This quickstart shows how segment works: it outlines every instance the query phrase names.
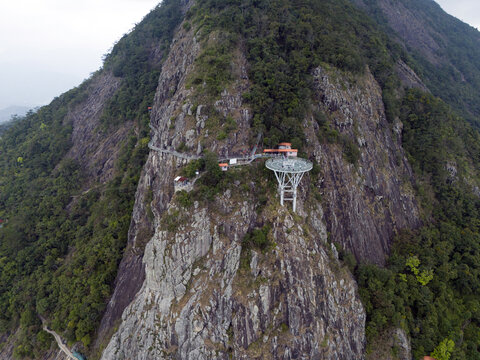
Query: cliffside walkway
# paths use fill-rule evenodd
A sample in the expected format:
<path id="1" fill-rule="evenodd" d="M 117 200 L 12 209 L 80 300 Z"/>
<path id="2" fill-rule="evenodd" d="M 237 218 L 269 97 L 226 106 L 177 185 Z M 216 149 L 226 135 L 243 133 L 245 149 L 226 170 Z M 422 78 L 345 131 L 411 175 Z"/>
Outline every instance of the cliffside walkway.
<path id="1" fill-rule="evenodd" d="M 50 334 L 54 337 L 60 349 L 66 354 L 67 358 L 67 359 L 74 360 L 78 360 L 63 342 L 61 338 L 55 331 L 49 330 L 47 326 L 44 323 L 43 327 L 43 331 L 44 330 Z"/>
<path id="2" fill-rule="evenodd" d="M 235 156 L 219 158 L 219 162 L 228 162 L 234 159 L 238 162 L 234 164 L 230 164 L 230 166 L 238 166 L 247 165 L 253 162 L 254 160 L 262 158 L 269 158 L 277 156 L 273 154 L 255 154 L 258 146 L 259 141 L 261 137 L 262 133 L 258 133 L 256 144 L 254 147 L 250 155 L 246 157 L 239 156 Z M 201 159 L 205 156 L 196 155 L 178 152 L 178 151 L 158 147 L 153 145 L 153 139 L 148 143 L 148 147 L 152 150 L 162 153 L 169 154 L 178 158 L 189 161 Z M 150 124 L 149 125 L 150 129 L 155 133 L 156 129 Z"/>
<path id="3" fill-rule="evenodd" d="M 195 160 L 203 158 L 203 156 L 195 155 L 191 154 L 181 153 L 177 151 L 174 150 L 164 149 L 154 146 L 150 140 L 148 147 L 152 150 L 154 150 L 163 153 L 169 154 L 179 158 L 189 160 L 187 161 Z"/>
<path id="4" fill-rule="evenodd" d="M 268 154 L 256 154 L 247 157 L 243 157 L 233 156 L 229 157 L 219 158 L 219 162 L 227 162 L 232 159 L 235 159 L 239 162 L 236 164 L 232 164 L 229 166 L 236 166 L 245 165 L 249 164 L 255 160 L 261 158 L 267 158 L 274 157 L 274 155 Z M 203 158 L 204 156 L 183 153 L 173 150 L 161 148 L 153 145 L 150 140 L 148 147 L 152 150 L 167 154 L 173 155 L 173 156 L 190 161 L 193 160 L 197 160 Z"/>

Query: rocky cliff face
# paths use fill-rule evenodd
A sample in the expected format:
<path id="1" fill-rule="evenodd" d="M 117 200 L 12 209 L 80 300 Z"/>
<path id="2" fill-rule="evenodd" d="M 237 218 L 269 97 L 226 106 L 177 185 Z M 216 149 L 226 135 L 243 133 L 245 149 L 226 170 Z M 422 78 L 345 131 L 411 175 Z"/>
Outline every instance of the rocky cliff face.
<path id="1" fill-rule="evenodd" d="M 435 64 L 440 64 L 446 60 L 442 55 L 441 50 L 443 46 L 444 36 L 430 26 L 429 19 L 425 17 L 424 11 L 429 10 L 412 6 L 406 2 L 387 0 L 381 0 L 376 2 L 380 10 L 388 21 L 388 23 L 401 39 L 409 46 L 420 51 L 429 61 Z M 365 9 L 369 9 L 363 0 L 353 0 L 353 2 Z M 430 8 L 439 6 L 432 1 L 424 2 Z"/>
<path id="2" fill-rule="evenodd" d="M 101 129 L 100 119 L 105 107 L 116 91 L 121 83 L 121 79 L 115 77 L 108 71 L 103 71 L 94 76 L 89 83 L 85 100 L 75 107 L 65 118 L 65 124 L 71 124 L 73 129 L 71 138 L 72 146 L 67 156 L 79 162 L 91 181 L 105 182 L 111 179 L 115 160 L 118 156 L 119 149 L 122 142 L 133 127 L 133 121 L 127 122 L 116 129 L 112 129 L 113 133 Z"/>
<path id="3" fill-rule="evenodd" d="M 317 139 L 318 126 L 312 117 L 306 117 L 304 125 L 311 157 L 321 166 L 320 176 L 308 176 L 302 185 L 298 217 L 278 205 L 278 199 L 270 199 L 263 210 L 258 210 L 253 190 L 257 185 L 253 179 L 243 179 L 209 202 L 197 201 L 189 208 L 180 207 L 173 194 L 173 179 L 185 162 L 173 155 L 151 151 L 138 188 L 130 235 L 131 254 L 136 253 L 133 275 L 127 267 L 121 268 L 118 279 L 120 288 L 133 283 L 141 288 L 127 307 L 117 303 L 123 293 L 117 290 L 108 308 L 117 314 L 124 309 L 120 324 L 103 353 L 102 359 L 176 358 L 181 359 L 363 359 L 365 314 L 357 294 L 355 282 L 339 261 L 335 247 L 328 242 L 328 235 L 363 259 L 383 264 L 393 234 L 399 229 L 418 226 L 417 210 L 410 183 L 412 175 L 400 145 L 401 123 L 389 124 L 386 120 L 379 86 L 370 74 L 354 79 L 331 70 L 319 68 L 315 70 L 316 110 L 327 113 L 332 126 L 360 146 L 360 159 L 356 165 L 347 163 L 338 144 L 324 144 Z M 158 148 L 173 149 L 184 143 L 192 154 L 200 154 L 205 146 L 223 155 L 233 152 L 248 139 L 251 113 L 240 95 L 248 86 L 244 56 L 240 50 L 236 60 L 236 79 L 214 104 L 193 104 L 194 89 L 187 89 L 186 82 L 195 67 L 195 59 L 202 50 L 193 33 L 180 26 L 162 71 L 152 113 L 153 144 Z M 214 106 L 218 113 L 234 118 L 238 129 L 222 142 L 208 133 L 208 106 Z M 271 224 L 269 235 L 273 245 L 266 250 L 248 249 L 242 241 L 246 233 L 264 224 Z M 312 200 L 314 190 L 321 193 L 322 201 Z M 252 165 L 253 172 L 263 165 Z M 147 217 L 150 209 L 154 219 Z"/>
<path id="4" fill-rule="evenodd" d="M 323 240 L 314 241 L 303 235 L 303 231 L 286 211 L 278 211 L 279 219 L 272 224 L 277 247 L 269 253 L 253 252 L 248 268 L 240 268 L 242 254 L 241 239 L 256 216 L 251 199 L 238 203 L 232 201 L 236 194 L 227 191 L 216 204 L 221 210 L 216 214 L 196 203 L 175 234 L 157 227 L 156 233 L 145 249 L 146 280 L 136 298 L 123 314 L 122 324 L 103 354 L 102 359 L 154 358 L 209 359 L 227 359 L 231 357 L 238 359 L 270 359 L 315 358 L 338 359 L 361 358 L 364 344 L 363 329 L 365 318 L 362 306 L 356 295 L 356 287 L 348 272 L 340 267 L 332 251 Z"/>
<path id="5" fill-rule="evenodd" d="M 321 144 L 315 135 L 319 131 L 317 123 L 313 120 L 305 122 L 312 152 L 321 169 L 321 178 L 313 184 L 323 196 L 324 212 L 323 217 L 332 241 L 340 243 L 355 254 L 357 258 L 383 265 L 393 236 L 399 229 L 414 228 L 419 225 L 418 212 L 411 183 L 413 176 L 401 146 L 402 123 L 389 124 L 386 117 L 380 88 L 371 74 L 367 72 L 365 76 L 350 79 L 336 71 L 317 68 L 314 75 L 318 110 L 328 114 L 327 122 L 339 133 L 352 141 L 359 148 L 359 158 L 354 164 L 347 162 L 339 145 Z M 313 217 L 322 218 L 322 214 L 314 213 Z"/>

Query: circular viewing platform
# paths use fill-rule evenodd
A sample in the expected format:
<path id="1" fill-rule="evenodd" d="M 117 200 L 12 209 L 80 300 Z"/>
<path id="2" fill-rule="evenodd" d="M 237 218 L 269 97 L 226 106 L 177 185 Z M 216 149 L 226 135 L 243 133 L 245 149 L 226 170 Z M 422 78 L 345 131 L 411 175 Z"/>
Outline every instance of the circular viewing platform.
<path id="1" fill-rule="evenodd" d="M 305 159 L 299 158 L 285 158 L 276 158 L 268 159 L 265 164 L 267 168 L 273 171 L 279 172 L 298 173 L 302 173 L 310 171 L 313 167 L 313 163 Z"/>
<path id="2" fill-rule="evenodd" d="M 305 159 L 293 157 L 287 158 L 282 156 L 270 159 L 266 161 L 266 167 L 274 172 L 279 184 L 280 202 L 283 207 L 285 199 L 293 202 L 293 211 L 296 211 L 297 188 L 304 174 L 313 169 L 313 163 Z M 292 197 L 286 197 L 290 195 Z"/>

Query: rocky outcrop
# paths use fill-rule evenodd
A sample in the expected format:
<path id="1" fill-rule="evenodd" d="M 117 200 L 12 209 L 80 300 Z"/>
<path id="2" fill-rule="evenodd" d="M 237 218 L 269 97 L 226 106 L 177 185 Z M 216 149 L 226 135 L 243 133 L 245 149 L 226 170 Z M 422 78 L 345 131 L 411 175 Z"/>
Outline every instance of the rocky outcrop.
<path id="1" fill-rule="evenodd" d="M 187 209 L 178 206 L 173 197 L 173 178 L 184 161 L 171 154 L 151 151 L 138 190 L 132 225 L 135 229 L 140 227 L 147 206 L 153 213 L 154 235 L 146 245 L 143 260 L 145 280 L 132 302 L 123 312 L 121 323 L 102 355 L 102 359 L 231 359 L 361 359 L 363 355 L 365 314 L 357 294 L 355 282 L 336 257 L 336 250 L 327 243 L 327 233 L 321 218 L 314 218 L 315 231 L 308 232 L 309 224 L 297 221 L 272 198 L 272 208 L 258 215 L 252 193 L 243 193 L 239 182 L 223 193 L 212 203 L 197 202 Z M 184 142 L 190 142 L 189 151 L 196 151 L 199 145 L 206 144 L 213 150 L 226 154 L 236 150 L 248 137 L 250 112 L 243 102 L 239 89 L 244 89 L 249 83 L 245 71 L 238 71 L 237 79 L 214 105 L 218 112 L 235 120 L 238 129 L 224 141 L 212 140 L 202 123 L 208 121 L 208 115 L 201 103 L 192 112 L 192 90 L 185 87 L 187 76 L 194 68 L 194 60 L 201 48 L 191 33 L 182 29 L 177 34 L 161 74 L 152 117 L 153 138 L 151 143 L 159 148 L 173 148 Z M 264 223 L 272 224 L 269 236 L 273 245 L 267 250 L 249 249 L 241 242 L 247 232 Z M 151 190 L 152 201 L 146 205 L 146 194 Z M 241 65 L 245 56 L 238 56 L 236 61 Z M 245 178 L 247 188 L 256 187 Z M 316 203 L 317 214 L 322 212 L 321 205 Z"/>
<path id="2" fill-rule="evenodd" d="M 121 79 L 115 77 L 109 72 L 104 70 L 92 76 L 94 77 L 88 82 L 85 99 L 75 106 L 67 115 L 64 122 L 72 126 L 72 137 L 71 135 L 72 146 L 66 157 L 78 160 L 87 175 L 86 178 L 99 182 L 105 182 L 111 179 L 114 169 L 114 163 L 118 156 L 122 141 L 126 138 L 127 134 L 133 127 L 133 122 L 127 122 L 115 129 L 108 131 L 101 129 L 100 118 L 107 104 L 121 84 Z"/>
<path id="3" fill-rule="evenodd" d="M 390 360 L 412 360 L 410 341 L 404 329 L 396 328 L 393 329 L 389 329 L 376 339 L 376 343 L 370 345 L 370 350 L 365 360 L 375 360 L 379 359 Z"/>
<path id="4" fill-rule="evenodd" d="M 338 242 L 361 259 L 383 264 L 392 240 L 397 230 L 419 226 L 418 213 L 411 184 L 412 174 L 401 147 L 401 123 L 390 124 L 386 119 L 380 88 L 368 70 L 364 76 L 345 75 L 332 69 L 319 68 L 314 71 L 315 100 L 313 111 L 325 114 L 329 126 L 343 139 L 348 139 L 358 150 L 358 160 L 351 164 L 346 158 L 340 141 L 328 143 L 321 140 L 319 123 L 313 115 L 305 118 L 306 150 L 319 166 L 319 173 L 306 176 L 301 189 L 297 217 L 280 206 L 273 192 L 262 210 L 258 209 L 254 189 L 260 185 L 246 175 L 209 201 L 196 200 L 190 207 L 181 207 L 174 194 L 173 180 L 187 160 L 167 151 L 151 151 L 139 183 L 130 234 L 130 253 L 136 254 L 133 288 L 139 289 L 126 308 L 117 301 L 129 283 L 127 267 L 121 268 L 116 292 L 109 306 L 112 314 L 124 308 L 118 327 L 102 354 L 104 360 L 119 359 L 363 359 L 365 343 L 365 313 L 358 296 L 355 281 L 339 261 L 336 249 L 330 242 Z M 195 59 L 202 50 L 192 31 L 182 25 L 177 32 L 160 77 L 151 119 L 152 148 L 176 150 L 199 156 L 206 148 L 222 156 L 234 154 L 252 138 L 250 130 L 251 112 L 241 96 L 249 87 L 245 57 L 241 50 L 235 57 L 235 79 L 212 104 L 199 103 L 203 98 L 185 84 L 195 69 Z M 242 241 L 246 233 L 269 223 L 269 246 L 262 250 Z M 236 129 L 223 139 L 215 134 L 211 122 L 212 107 L 215 115 L 235 120 Z M 252 165 L 251 172 L 260 170 Z"/>
<path id="5" fill-rule="evenodd" d="M 121 325 L 103 354 L 102 359 L 144 359 L 148 358 L 211 359 L 300 359 L 361 359 L 363 355 L 365 314 L 356 293 L 355 283 L 347 271 L 340 266 L 333 251 L 323 238 L 314 239 L 304 235 L 304 230 L 294 222 L 292 216 L 284 209 L 278 210 L 277 218 L 273 223 L 272 235 L 276 244 L 275 248 L 267 253 L 253 251 L 250 261 L 245 262 L 241 239 L 256 218 L 253 199 L 239 203 L 233 201 L 234 196 L 229 189 L 213 207 L 224 210 L 217 213 L 196 203 L 191 210 L 181 216 L 176 232 L 170 232 L 157 225 L 155 236 L 145 249 L 146 281 L 133 302 L 124 312 Z M 173 213 L 176 207 L 172 206 L 169 211 Z"/>
<path id="6" fill-rule="evenodd" d="M 420 223 L 418 211 L 411 182 L 413 175 L 401 145 L 401 123 L 389 124 L 386 118 L 380 87 L 370 73 L 354 79 L 343 75 L 336 71 L 317 68 L 314 75 L 317 101 L 316 110 L 329 115 L 327 121 L 330 127 L 352 142 L 352 146 L 358 148 L 360 156 L 354 164 L 347 162 L 340 144 L 328 144 L 318 139 L 319 125 L 315 120 L 306 121 L 305 125 L 314 160 L 320 165 L 321 175 L 314 185 L 321 194 L 324 211 L 323 217 L 332 241 L 339 243 L 354 253 L 358 259 L 366 260 L 379 264 L 383 264 L 388 253 L 393 235 L 400 229 L 416 228 Z M 314 211 L 315 217 L 323 216 Z"/>
<path id="7" fill-rule="evenodd" d="M 407 88 L 416 88 L 421 90 L 425 92 L 429 92 L 429 90 L 423 82 L 415 72 L 406 64 L 402 60 L 398 60 L 395 67 L 396 72 L 401 81 L 403 86 Z"/>
<path id="8" fill-rule="evenodd" d="M 104 315 L 98 332 L 96 346 L 100 347 L 106 345 L 104 342 L 120 319 L 125 308 L 130 304 L 141 287 L 145 279 L 145 273 L 143 259 L 146 244 L 154 233 L 152 216 L 155 212 L 159 218 L 166 208 L 173 194 L 173 180 L 176 167 L 176 157 L 166 154 L 160 155 L 153 151 L 150 154 L 141 176 L 135 198 L 135 204 L 128 236 L 128 245 L 119 268 L 115 284 L 115 290 Z M 186 36 L 185 32 L 180 31 L 173 42 L 170 55 L 165 62 L 160 79 L 155 101 L 155 106 L 152 112 L 152 118 L 172 119 L 174 108 L 169 105 L 182 103 L 189 93 L 184 87 L 186 78 L 187 70 L 192 68 L 196 53 L 193 49 L 198 48 L 192 35 Z M 158 131 L 153 131 L 153 143 L 162 148 L 166 148 L 168 139 L 163 139 L 165 143 L 157 137 Z M 153 121 L 152 129 L 165 125 Z M 182 88 L 184 92 L 176 92 L 171 89 Z M 173 99 L 171 93 L 175 93 Z"/>

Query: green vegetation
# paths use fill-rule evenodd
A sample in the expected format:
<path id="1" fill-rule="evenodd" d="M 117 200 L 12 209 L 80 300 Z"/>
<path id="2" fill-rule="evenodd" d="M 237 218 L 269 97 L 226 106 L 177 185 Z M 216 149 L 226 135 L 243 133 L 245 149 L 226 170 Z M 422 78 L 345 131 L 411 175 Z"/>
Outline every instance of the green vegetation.
<path id="1" fill-rule="evenodd" d="M 441 98 L 463 116 L 476 126 L 480 126 L 479 120 L 480 112 L 480 62 L 479 32 L 461 21 L 445 13 L 436 2 L 426 0 L 402 0 L 402 6 L 417 15 L 417 19 L 421 19 L 425 26 L 424 33 L 432 36 L 436 44 L 429 44 L 421 43 L 417 44 L 420 48 L 425 47 L 435 49 L 429 57 L 409 46 L 410 57 L 404 59 L 422 79 L 434 95 Z M 388 26 L 388 21 L 385 17 L 379 5 L 379 0 L 362 0 L 368 7 L 369 13 L 378 23 L 383 25 L 385 31 L 393 38 L 399 38 Z M 433 55 L 435 61 L 430 60 Z M 399 16 L 407 16 L 403 14 Z"/>
<path id="2" fill-rule="evenodd" d="M 137 183 L 148 152 L 149 130 L 147 105 L 152 102 L 161 62 L 153 56 L 154 47 L 161 43 L 165 57 L 173 31 L 180 18 L 178 1 L 166 0 L 137 26 L 133 33 L 122 38 L 106 59 L 105 68 L 121 78 L 121 85 L 101 116 L 105 131 L 113 131 L 126 121 L 132 122 L 134 128 L 122 145 L 112 180 L 105 184 L 92 184 L 88 191 L 80 192 L 88 180 L 79 164 L 65 156 L 70 148 L 71 125 L 66 124 L 66 115 L 88 96 L 90 81 L 56 99 L 48 105 L 9 126 L 0 140 L 0 217 L 9 220 L 0 231 L 0 335 L 8 334 L 20 327 L 19 335 L 15 349 L 15 356 L 33 358 L 38 351 L 48 348 L 51 338 L 41 330 L 40 314 L 48 320 L 50 326 L 67 338 L 69 342 L 82 342 L 84 347 L 88 348 L 111 293 L 118 266 L 126 244 Z"/>
<path id="3" fill-rule="evenodd" d="M 255 132 L 263 131 L 265 145 L 272 147 L 285 138 L 300 145 L 305 141 L 301 124 L 306 113 L 310 108 L 312 89 L 312 70 L 323 63 L 331 64 L 340 69 L 356 73 L 363 73 L 368 65 L 382 86 L 388 116 L 391 120 L 397 115 L 399 107 L 395 91 L 399 84 L 393 70 L 394 58 L 402 53 L 400 48 L 390 43 L 368 18 L 346 0 L 307 0 L 300 3 L 286 0 L 260 0 L 234 1 L 200 0 L 190 11 L 189 16 L 197 27 L 197 31 L 204 36 L 215 34 L 215 42 L 208 38 L 208 45 L 198 60 L 198 75 L 192 82 L 215 98 L 231 79 L 231 62 L 236 48 L 246 48 L 249 76 L 252 86 L 249 92 L 244 94 L 244 98 L 249 102 L 254 114 L 253 125 Z M 345 144 L 347 161 L 355 162 L 358 155 L 351 144 Z"/>
<path id="4" fill-rule="evenodd" d="M 262 251 L 266 251 L 270 247 L 273 245 L 273 242 L 269 236 L 271 229 L 271 225 L 267 224 L 259 229 L 255 229 L 250 232 L 246 234 L 242 242 L 243 247 L 248 248 L 254 248 L 258 249 Z"/>
<path id="5" fill-rule="evenodd" d="M 162 61 L 167 56 L 174 30 L 181 20 L 180 2 L 172 0 L 166 0 L 144 18 L 142 22 L 137 25 L 132 33 L 124 35 L 118 42 L 110 53 L 105 57 L 105 69 L 113 72 L 114 76 L 122 77 L 122 84 L 120 89 L 112 98 L 103 114 L 102 121 L 106 127 L 135 119 L 137 115 L 137 109 L 147 109 L 153 99 L 152 95 L 156 88 L 160 72 Z"/>
<path id="6" fill-rule="evenodd" d="M 345 160 L 352 164 L 357 164 L 361 154 L 357 144 L 348 136 L 339 132 L 331 127 L 330 123 L 327 118 L 325 114 L 317 110 L 314 114 L 314 118 L 320 128 L 316 135 L 318 139 L 321 143 L 327 143 L 331 144 L 338 143 L 342 148 Z"/>
<path id="7" fill-rule="evenodd" d="M 447 338 L 446 338 L 439 344 L 431 354 L 431 356 L 438 360 L 449 360 L 452 352 L 454 349 L 455 345 L 453 341 Z"/>
<path id="8" fill-rule="evenodd" d="M 324 114 L 315 112 L 312 105 L 313 71 L 317 66 L 333 66 L 343 72 L 361 76 L 369 67 L 380 84 L 389 121 L 399 116 L 404 124 L 403 143 L 417 178 L 415 187 L 421 207 L 423 228 L 398 234 L 386 268 L 357 264 L 350 254 L 340 251 L 340 257 L 356 274 L 367 313 L 367 335 L 370 345 L 383 331 L 395 325 L 408 330 L 416 358 L 430 353 L 440 359 L 480 359 L 480 198 L 475 194 L 480 178 L 480 136 L 439 99 L 415 90 L 408 91 L 400 102 L 399 83 L 394 71 L 395 60 L 402 59 L 418 70 L 435 92 L 448 97 L 457 110 L 467 105 L 469 113 L 480 114 L 478 66 L 469 59 L 478 57 L 478 53 L 459 48 L 452 64 L 466 70 L 467 82 L 459 81 L 459 73 L 450 67 L 441 68 L 439 73 L 417 55 L 411 58 L 381 32 L 375 24 L 346 0 L 306 0 L 299 2 L 284 0 L 198 0 L 188 14 L 182 30 L 194 31 L 204 47 L 196 62 L 196 71 L 188 81 L 194 89 L 194 100 L 208 100 L 204 111 L 210 117 L 206 125 L 213 139 L 223 141 L 237 127 L 232 117 L 221 117 L 210 104 L 232 82 L 236 50 L 246 53 L 251 89 L 243 95 L 253 111 L 253 133 L 263 132 L 266 147 L 288 139 L 299 149 L 305 141 L 302 124 L 306 115 L 312 112 L 320 128 L 317 135 L 321 141 L 342 145 L 346 161 L 356 165 L 361 155 L 357 145 L 332 127 Z M 87 349 L 109 297 L 126 241 L 136 186 L 148 149 L 148 113 L 164 58 L 167 54 L 172 36 L 182 17 L 178 0 L 166 0 L 137 26 L 134 32 L 123 37 L 105 59 L 105 70 L 120 78 L 120 86 L 102 114 L 102 131 L 114 131 L 125 122 L 133 122 L 134 129 L 124 143 L 111 181 L 106 184 L 93 184 L 89 191 L 81 192 L 88 181 L 79 164 L 65 157 L 70 147 L 71 127 L 65 123 L 66 115 L 88 96 L 89 81 L 56 99 L 51 104 L 0 130 L 0 218 L 8 220 L 0 231 L 0 336 L 20 329 L 15 351 L 17 357 L 33 357 L 36 351 L 48 348 L 50 339 L 41 329 L 38 313 L 71 342 L 82 342 Z M 212 204 L 217 195 L 235 186 L 234 197 L 243 191 L 255 199 L 258 213 L 262 212 L 268 202 L 267 194 L 276 186 L 272 175 L 262 164 L 221 172 L 216 154 L 206 151 L 204 159 L 190 162 L 181 172 L 192 179 L 197 171 L 203 171 L 193 191 L 176 193 L 176 200 L 181 207 L 190 208 L 195 200 Z M 242 246 L 241 271 L 249 267 L 252 249 L 265 253 L 274 245 L 270 224 L 262 224 L 245 235 Z M 178 208 L 163 216 L 162 226 L 173 233 L 184 221 Z M 150 192 L 146 197 L 148 217 L 153 218 Z M 462 44 L 474 49 L 469 36 Z M 182 143 L 177 150 L 188 151 L 186 144 Z M 200 101 L 195 101 L 192 112 L 196 112 Z M 171 129 L 175 129 L 175 118 L 171 118 Z"/>
<path id="9" fill-rule="evenodd" d="M 257 228 L 252 230 L 246 234 L 242 241 L 242 251 L 240 261 L 240 268 L 243 270 L 250 268 L 250 264 L 252 257 L 252 250 L 257 250 L 263 252 L 267 251 L 275 245 L 271 237 L 271 224 L 264 224 L 261 228 Z"/>
<path id="10" fill-rule="evenodd" d="M 397 236 L 386 270 L 370 265 L 361 265 L 356 273 L 367 314 L 367 334 L 370 346 L 374 346 L 376 337 L 389 327 L 401 326 L 411 335 L 414 359 L 432 353 L 442 359 L 459 359 L 479 359 L 480 303 L 480 199 L 474 193 L 474 188 L 479 182 L 480 135 L 463 120 L 457 116 L 441 100 L 412 89 L 406 94 L 401 111 L 401 118 L 404 123 L 404 146 L 417 176 L 416 190 L 422 206 L 424 226 L 418 230 L 405 232 Z M 448 170 L 447 164 L 455 164 L 456 173 Z"/>
<path id="11" fill-rule="evenodd" d="M 195 177 L 196 176 L 196 172 L 199 171 L 200 172 L 205 167 L 205 163 L 203 159 L 198 159 L 200 160 L 194 160 L 189 162 L 182 170 L 182 175 L 190 179 Z"/>

